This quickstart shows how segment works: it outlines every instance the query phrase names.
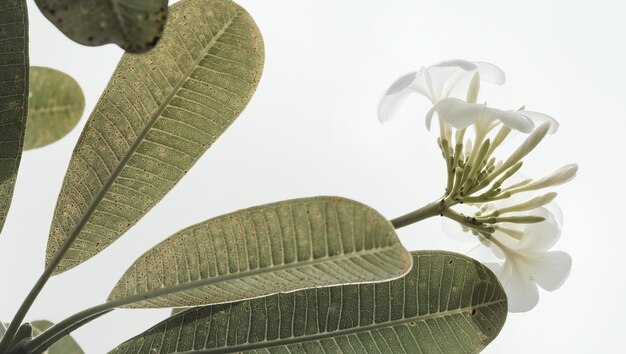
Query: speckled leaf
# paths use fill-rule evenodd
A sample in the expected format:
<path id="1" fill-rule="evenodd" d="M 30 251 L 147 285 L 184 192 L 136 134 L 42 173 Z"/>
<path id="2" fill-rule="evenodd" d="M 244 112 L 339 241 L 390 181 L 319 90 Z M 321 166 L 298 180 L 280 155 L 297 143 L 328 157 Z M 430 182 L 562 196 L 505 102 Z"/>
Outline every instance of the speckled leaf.
<path id="1" fill-rule="evenodd" d="M 124 54 L 110 82 L 89 119 L 74 151 L 56 207 L 47 248 L 46 265 L 62 247 L 72 244 L 54 272 L 57 274 L 78 265 L 107 247 L 132 226 L 168 192 L 237 117 L 250 100 L 260 78 L 264 57 L 262 38 L 253 20 L 245 10 L 228 0 L 183 0 L 171 6 L 169 19 L 162 39 L 154 49 L 144 55 Z"/>
<path id="2" fill-rule="evenodd" d="M 194 306 L 230 302 L 301 289 L 351 283 L 383 281 L 400 277 L 411 269 L 411 258 L 398 239 L 392 224 L 376 211 L 361 203 L 338 197 L 314 197 L 285 201 L 246 209 L 212 219 L 180 231 L 141 256 L 127 271 L 110 294 L 109 301 L 137 308 L 156 307 Z"/>
<path id="3" fill-rule="evenodd" d="M 24 150 L 34 149 L 48 145 L 62 138 L 70 132 L 80 120 L 84 110 L 85 102 L 82 90 L 77 82 L 67 74 L 54 69 L 43 67 L 30 67 L 30 87 L 28 116 L 24 146 Z"/>
<path id="4" fill-rule="evenodd" d="M 28 22 L 26 4 L 26 0 L 0 0 L 0 7 L 0 232 L 4 225 L 11 201 L 22 152 L 27 115 L 28 99 L 28 78 L 29 68 L 28 45 Z"/>
<path id="5" fill-rule="evenodd" d="M 138 53 L 146 52 L 155 46 L 162 34 L 167 18 L 167 8 L 168 0 L 34 0 L 46 18 L 47 18 L 69 38 L 81 44 L 91 46 L 97 46 L 109 43 L 115 43 L 129 52 Z"/>
<path id="6" fill-rule="evenodd" d="M 494 274 L 479 262 L 458 254 L 440 251 L 414 251 L 413 256 L 413 269 L 404 277 L 394 281 L 372 284 L 350 285 L 305 290 L 234 303 L 193 308 L 169 318 L 140 335 L 124 343 L 110 353 L 120 354 L 179 353 L 384 353 L 392 354 L 405 353 L 478 353 L 495 338 L 504 324 L 507 314 L 507 299 L 504 291 Z"/>
<path id="7" fill-rule="evenodd" d="M 48 354 L 84 354 L 84 352 L 75 340 L 70 336 L 68 335 L 63 337 L 58 341 L 51 346 L 47 351 Z M 35 321 L 31 323 L 33 330 L 33 335 L 36 336 L 40 334 L 47 329 L 53 325 L 53 323 L 49 321 L 43 320 Z"/>

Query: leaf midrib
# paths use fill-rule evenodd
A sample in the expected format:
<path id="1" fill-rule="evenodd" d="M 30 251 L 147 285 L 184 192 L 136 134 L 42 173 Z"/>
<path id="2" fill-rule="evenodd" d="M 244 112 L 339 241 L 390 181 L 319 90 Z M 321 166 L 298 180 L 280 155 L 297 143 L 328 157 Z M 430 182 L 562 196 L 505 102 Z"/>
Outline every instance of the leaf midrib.
<path id="1" fill-rule="evenodd" d="M 55 113 L 58 112 L 69 110 L 76 108 L 77 109 L 82 107 L 84 105 L 82 105 L 78 103 L 74 103 L 72 104 L 63 104 L 51 106 L 37 107 L 29 107 L 29 114 Z"/>
<path id="2" fill-rule="evenodd" d="M 190 67 L 172 88 L 170 92 L 163 102 L 152 115 L 143 130 L 137 136 L 135 140 L 127 152 L 118 163 L 118 164 L 104 184 L 102 188 L 89 205 L 86 211 L 81 217 L 60 250 L 57 253 L 52 261 L 45 266 L 55 262 L 57 267 L 67 250 L 78 236 L 91 216 L 94 212 L 126 165 L 129 160 L 143 141 L 145 137 L 175 96 L 211 49 L 225 32 L 225 31 L 243 11 L 237 9 L 235 14 L 224 24 L 198 56 Z"/>
<path id="3" fill-rule="evenodd" d="M 131 39 L 128 34 L 127 29 L 123 20 L 121 10 L 120 10 L 116 0 L 109 0 L 110 5 L 112 10 L 115 15 L 119 28 L 123 35 L 125 40 L 130 43 L 132 43 Z"/>
<path id="4" fill-rule="evenodd" d="M 387 322 L 376 323 L 364 326 L 359 326 L 335 331 L 287 338 L 270 341 L 265 341 L 226 347 L 180 352 L 176 352 L 176 354 L 199 354 L 216 353 L 221 354 L 234 353 L 238 353 L 250 350 L 269 348 L 285 345 L 316 341 L 363 332 L 415 322 L 422 322 L 437 318 L 451 316 L 475 309 L 476 310 L 508 301 L 504 298 L 474 306 L 462 307 L 458 309 L 451 310 L 418 316 L 387 321 Z"/>
<path id="5" fill-rule="evenodd" d="M 167 287 L 123 297 L 112 300 L 108 302 L 111 307 L 119 307 L 142 301 L 147 301 L 151 299 L 204 286 L 221 283 L 236 279 L 286 270 L 299 268 L 319 264 L 328 263 L 338 259 L 347 260 L 358 258 L 372 254 L 377 254 L 393 248 L 397 247 L 397 243 L 393 245 L 380 248 L 375 248 L 351 254 L 343 254 L 327 257 L 269 267 L 259 268 L 249 271 L 233 273 L 221 276 L 202 279 Z M 384 282 L 400 278 L 405 274 L 400 274 L 392 278 L 375 281 L 366 281 L 369 283 Z M 249 300 L 274 294 L 280 291 L 273 292 L 239 300 Z M 233 302 L 231 301 L 214 302 L 211 305 L 223 304 Z M 352 283 L 342 283 L 342 285 L 346 285 L 362 283 L 364 281 L 356 281 Z M 304 289 L 303 288 L 287 291 L 292 292 Z M 410 266 L 406 268 L 410 271 Z"/>

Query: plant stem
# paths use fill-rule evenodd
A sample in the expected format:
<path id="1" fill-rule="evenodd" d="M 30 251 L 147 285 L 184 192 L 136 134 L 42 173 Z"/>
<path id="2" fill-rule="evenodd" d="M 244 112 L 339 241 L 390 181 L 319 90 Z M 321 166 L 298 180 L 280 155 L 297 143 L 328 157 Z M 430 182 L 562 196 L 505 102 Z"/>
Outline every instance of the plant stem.
<path id="1" fill-rule="evenodd" d="M 25 299 L 16 313 L 9 326 L 5 335 L 0 342 L 0 354 L 5 353 L 16 332 L 28 311 L 62 259 L 65 254 L 70 247 L 87 220 L 81 221 L 72 234 L 65 242 L 52 259 Z"/>
<path id="2" fill-rule="evenodd" d="M 481 222 L 472 217 L 469 217 L 458 213 L 450 209 L 444 209 L 442 212 L 443 216 L 452 219 L 460 224 L 479 232 L 484 232 L 489 234 L 493 232 L 494 228 L 493 226 L 485 225 Z"/>
<path id="3" fill-rule="evenodd" d="M 112 309 L 101 311 L 95 309 L 98 308 L 106 304 L 104 304 L 82 311 L 71 317 L 51 327 L 33 339 L 26 341 L 14 351 L 9 352 L 9 354 L 21 354 L 26 353 L 39 354 L 43 352 L 59 340 L 73 331 L 94 320 L 112 311 Z M 74 321 L 68 321 L 71 319 L 76 317 L 81 317 L 81 319 Z M 73 322 L 75 323 L 66 325 L 61 323 L 66 322 Z M 98 312 L 94 314 L 89 314 L 86 312 Z M 55 331 L 51 329 L 56 327 Z"/>
<path id="4" fill-rule="evenodd" d="M 8 348 L 9 343 L 12 341 L 22 321 L 36 298 L 49 278 L 54 268 L 50 268 L 50 270 L 46 269 L 25 299 L 13 318 L 4 336 L 0 342 L 0 353 L 4 353 Z"/>
<path id="5" fill-rule="evenodd" d="M 436 201 L 426 205 L 425 206 L 405 215 L 396 218 L 391 220 L 391 222 L 396 229 L 415 223 L 433 216 L 440 215 L 444 209 L 444 205 L 440 199 Z"/>

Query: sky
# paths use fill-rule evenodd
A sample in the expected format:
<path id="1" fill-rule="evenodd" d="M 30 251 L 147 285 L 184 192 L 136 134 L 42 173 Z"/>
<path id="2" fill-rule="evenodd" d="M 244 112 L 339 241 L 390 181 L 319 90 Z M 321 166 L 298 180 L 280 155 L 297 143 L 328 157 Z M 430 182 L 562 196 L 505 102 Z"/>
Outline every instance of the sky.
<path id="1" fill-rule="evenodd" d="M 624 218 L 623 158 L 626 105 L 622 95 L 626 92 L 626 50 L 620 34 L 626 33 L 625 4 L 619 1 L 563 1 L 431 0 L 413 1 L 239 0 L 257 22 L 265 38 L 266 62 L 262 80 L 252 101 L 240 117 L 169 194 L 134 227 L 108 249 L 76 269 L 52 278 L 26 318 L 58 321 L 82 309 L 103 302 L 123 272 L 142 253 L 171 234 L 187 226 L 237 209 L 287 199 L 319 195 L 338 195 L 364 202 L 391 219 L 440 198 L 445 183 L 444 168 L 436 143 L 436 134 L 426 130 L 423 118 L 430 106 L 423 97 L 411 96 L 392 122 L 382 125 L 377 121 L 377 104 L 384 90 L 400 75 L 445 59 L 458 58 L 491 62 L 505 70 L 508 82 L 502 87 L 484 85 L 480 99 L 498 108 L 513 109 L 524 105 L 530 110 L 548 113 L 562 124 L 557 134 L 548 136 L 526 160 L 523 173 L 538 178 L 567 163 L 576 162 L 581 166 L 576 180 L 556 190 L 565 221 L 562 238 L 554 248 L 568 252 L 574 260 L 570 277 L 560 290 L 542 293 L 538 306 L 528 313 L 510 314 L 504 328 L 484 353 L 568 353 L 613 352 L 623 344 L 626 287 L 621 270 L 626 269 Z M 96 48 L 84 47 L 67 39 L 40 14 L 33 1 L 29 1 L 31 65 L 54 67 L 73 76 L 85 90 L 86 112 L 80 123 L 66 138 L 48 147 L 24 153 L 12 206 L 0 240 L 0 319 L 7 322 L 43 269 L 45 246 L 56 199 L 72 150 L 85 123 L 123 52 L 113 44 Z M 103 353 L 165 318 L 169 310 L 118 310 L 74 332 L 74 337 L 88 353 Z M 469 246 L 445 237 L 439 219 L 435 218 L 398 230 L 406 249 L 441 249 L 465 252 Z"/>

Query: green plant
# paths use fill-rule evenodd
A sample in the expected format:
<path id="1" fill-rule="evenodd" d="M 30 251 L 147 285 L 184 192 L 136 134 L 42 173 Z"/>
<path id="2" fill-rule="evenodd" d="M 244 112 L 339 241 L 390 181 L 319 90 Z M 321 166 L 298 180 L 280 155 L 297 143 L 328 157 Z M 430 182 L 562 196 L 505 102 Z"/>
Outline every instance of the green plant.
<path id="1" fill-rule="evenodd" d="M 104 303 L 81 311 L 54 325 L 45 321 L 22 323 L 29 309 L 50 277 L 70 270 L 97 254 L 119 238 L 163 198 L 246 107 L 261 77 L 264 59 L 263 37 L 250 15 L 231 0 L 182 0 L 168 9 L 166 0 L 135 2 L 116 0 L 91 0 L 78 3 L 68 0 L 36 0 L 43 13 L 70 38 L 82 44 L 95 45 L 112 42 L 131 52 L 124 55 L 77 142 L 60 193 L 49 233 L 45 270 L 8 326 L 0 322 L 0 353 L 79 353 L 83 352 L 68 335 L 74 330 L 117 308 L 178 308 L 170 318 L 114 349 L 112 353 L 348 352 L 479 352 L 497 336 L 507 316 L 507 296 L 516 296 L 486 265 L 465 256 L 442 251 L 407 251 L 398 240 L 396 229 L 436 215 L 445 216 L 507 258 L 503 268 L 494 268 L 502 280 L 504 270 L 534 265 L 526 259 L 549 259 L 547 248 L 529 248 L 525 235 L 545 235 L 545 229 L 535 225 L 553 225 L 543 209 L 556 195 L 548 194 L 506 206 L 497 204 L 514 195 L 567 182 L 575 173 L 575 169 L 503 187 L 504 183 L 520 169 L 522 160 L 557 124 L 539 113 L 523 111 L 506 112 L 475 104 L 481 75 L 498 72 L 484 63 L 446 62 L 405 76 L 392 86 L 381 103 L 380 118 L 386 121 L 397 102 L 412 90 L 427 95 L 434 105 L 427 120 L 438 114 L 440 129 L 439 142 L 448 172 L 447 190 L 441 199 L 391 221 L 368 206 L 345 198 L 324 196 L 283 201 L 233 212 L 183 229 L 143 254 L 123 275 Z M 22 150 L 41 147 L 62 138 L 77 124 L 85 105 L 79 85 L 65 74 L 46 68 L 28 68 L 28 30 L 25 0 L 5 0 L 0 6 L 0 42 L 8 44 L 0 52 L 0 81 L 7 84 L 0 89 L 0 228 L 8 210 Z M 518 150 L 500 164 L 492 155 L 513 128 L 530 134 Z M 466 101 L 447 98 L 454 79 L 471 78 Z M 465 216 L 452 208 L 464 203 L 479 207 L 473 216 Z M 475 140 L 464 141 L 467 127 L 475 126 Z M 521 242 L 511 245 L 505 234 Z"/>

